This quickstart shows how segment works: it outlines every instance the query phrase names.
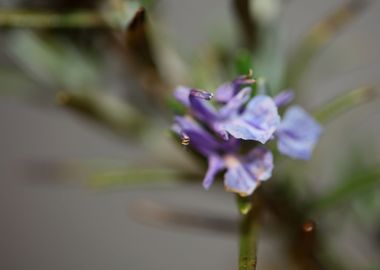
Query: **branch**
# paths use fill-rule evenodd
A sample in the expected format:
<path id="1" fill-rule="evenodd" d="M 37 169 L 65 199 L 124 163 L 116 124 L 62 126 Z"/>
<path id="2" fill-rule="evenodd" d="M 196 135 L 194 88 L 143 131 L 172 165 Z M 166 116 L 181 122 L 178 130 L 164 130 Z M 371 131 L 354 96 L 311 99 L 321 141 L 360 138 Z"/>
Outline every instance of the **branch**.
<path id="1" fill-rule="evenodd" d="M 343 202 L 347 201 L 359 195 L 365 195 L 366 191 L 373 190 L 380 182 L 380 171 L 379 167 L 375 167 L 365 172 L 360 172 L 355 175 L 346 181 L 341 183 L 326 194 L 320 197 L 312 203 L 310 205 L 310 211 L 317 212 L 321 212 L 327 209 L 338 205 Z"/>
<path id="2" fill-rule="evenodd" d="M 333 99 L 324 105 L 313 113 L 316 119 L 321 123 L 325 123 L 333 119 L 342 113 L 362 104 L 371 101 L 377 94 L 375 89 L 371 87 L 361 87 L 356 89 L 355 89 Z"/>
<path id="3" fill-rule="evenodd" d="M 53 13 L 34 12 L 30 11 L 14 10 L 4 10 L 0 12 L 0 27 L 30 28 L 105 28 L 109 26 L 103 18 L 98 12 L 90 11 L 77 11 L 70 13 L 65 14 Z"/>
<path id="4" fill-rule="evenodd" d="M 232 2 L 235 15 L 235 17 L 239 26 L 242 36 L 244 42 L 246 47 L 251 50 L 253 50 L 257 42 L 257 26 L 255 21 L 253 17 L 250 13 L 250 0 L 233 0 Z"/>
<path id="5" fill-rule="evenodd" d="M 90 119 L 100 123 L 110 128 L 114 131 L 124 136 L 139 135 L 145 126 L 145 121 L 140 114 L 127 104 L 112 96 L 92 91 L 89 93 L 82 93 L 63 91 L 58 93 L 57 98 L 59 104 L 72 110 Z"/>
<path id="6" fill-rule="evenodd" d="M 164 79 L 161 75 L 156 62 L 156 58 L 154 54 L 153 45 L 149 31 L 148 21 L 146 11 L 144 8 L 140 8 L 135 14 L 125 31 L 125 47 L 126 59 L 128 63 L 132 68 L 130 69 L 134 72 L 139 84 L 142 89 L 153 102 L 157 106 L 165 112 L 166 110 L 166 100 L 168 95 L 171 94 L 172 87 Z"/>
<path id="7" fill-rule="evenodd" d="M 351 0 L 341 6 L 322 21 L 314 26 L 296 49 L 294 55 L 292 55 L 287 66 L 288 73 L 286 80 L 286 87 L 296 87 L 299 80 L 317 53 L 331 41 L 337 34 L 340 31 L 346 26 L 370 4 L 371 0 Z"/>

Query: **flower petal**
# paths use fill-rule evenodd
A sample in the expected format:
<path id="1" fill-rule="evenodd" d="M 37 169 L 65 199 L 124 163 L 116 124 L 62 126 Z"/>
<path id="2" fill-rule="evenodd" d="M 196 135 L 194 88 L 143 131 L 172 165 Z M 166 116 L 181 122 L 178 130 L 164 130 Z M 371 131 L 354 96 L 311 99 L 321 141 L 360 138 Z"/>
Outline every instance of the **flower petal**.
<path id="1" fill-rule="evenodd" d="M 224 104 L 228 102 L 239 92 L 241 87 L 243 86 L 247 86 L 252 84 L 255 83 L 255 80 L 251 78 L 252 74 L 247 74 L 249 75 L 243 75 L 238 77 L 232 81 L 231 82 L 227 82 L 218 87 L 216 91 L 216 99 L 219 103 L 223 103 Z"/>
<path id="2" fill-rule="evenodd" d="M 237 94 L 228 101 L 225 106 L 222 107 L 219 111 L 221 117 L 223 118 L 230 117 L 233 115 L 237 114 L 241 108 L 248 100 L 252 91 L 253 90 L 249 87 L 245 87 Z"/>
<path id="3" fill-rule="evenodd" d="M 214 107 L 207 101 L 211 99 L 212 95 L 213 94 L 206 92 L 193 89 L 190 92 L 189 97 L 189 101 L 191 110 L 195 117 L 204 122 L 209 123 L 209 124 L 214 122 L 217 118 L 217 113 Z"/>
<path id="4" fill-rule="evenodd" d="M 207 190 L 210 188 L 214 180 L 216 174 L 222 170 L 224 169 L 224 161 L 217 155 L 210 155 L 208 159 L 208 169 L 204 178 L 203 183 L 203 187 Z"/>
<path id="5" fill-rule="evenodd" d="M 218 87 L 216 91 L 215 99 L 220 103 L 227 103 L 236 93 L 236 84 L 235 86 L 234 82 L 226 82 Z"/>
<path id="6" fill-rule="evenodd" d="M 245 110 L 240 117 L 235 117 L 230 120 L 225 122 L 224 127 L 230 134 L 236 138 L 247 140 L 254 140 L 258 141 L 262 143 L 266 143 L 271 138 L 277 127 L 280 121 L 280 118 L 278 114 L 277 108 L 273 100 L 268 96 L 260 95 L 253 98 L 248 104 Z"/>
<path id="7" fill-rule="evenodd" d="M 246 159 L 246 167 L 255 178 L 258 181 L 265 181 L 269 179 L 272 175 L 272 171 L 274 166 L 273 163 L 273 156 L 271 152 L 267 149 L 264 147 L 259 146 L 252 150 L 248 155 Z"/>
<path id="8" fill-rule="evenodd" d="M 306 160 L 310 158 L 315 145 L 317 142 L 323 130 L 320 124 L 309 114 L 305 110 L 298 106 L 292 106 L 286 112 L 283 120 L 280 125 L 276 134 L 278 138 L 278 148 L 280 152 L 293 158 Z"/>
<path id="9" fill-rule="evenodd" d="M 174 91 L 174 97 L 180 102 L 187 107 L 189 107 L 190 106 L 189 97 L 191 89 L 191 88 L 184 86 L 178 86 Z"/>
<path id="10" fill-rule="evenodd" d="M 295 94 L 294 95 L 294 91 L 290 90 L 285 90 L 276 95 L 273 99 L 277 107 L 285 106 L 289 104 L 294 98 Z"/>
<path id="11" fill-rule="evenodd" d="M 228 156 L 225 158 L 225 162 L 227 169 L 227 171 L 224 177 L 224 182 L 226 190 L 238 193 L 242 196 L 249 196 L 255 190 L 258 185 L 258 181 L 256 181 L 251 173 L 243 166 L 241 162 L 237 157 L 232 156 Z"/>
<path id="12" fill-rule="evenodd" d="M 235 138 L 246 140 L 253 140 L 258 141 L 262 143 L 265 143 L 268 139 L 268 137 L 270 137 L 267 132 L 257 128 L 247 123 L 247 122 L 240 118 L 236 118 L 236 119 L 226 122 L 223 126 L 224 129 Z"/>

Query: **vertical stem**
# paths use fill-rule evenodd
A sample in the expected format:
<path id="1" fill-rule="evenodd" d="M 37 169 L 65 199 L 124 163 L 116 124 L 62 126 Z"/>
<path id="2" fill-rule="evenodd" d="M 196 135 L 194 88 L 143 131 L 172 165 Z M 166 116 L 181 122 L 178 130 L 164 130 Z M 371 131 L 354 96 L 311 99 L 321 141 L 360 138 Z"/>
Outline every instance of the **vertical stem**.
<path id="1" fill-rule="evenodd" d="M 253 207 L 247 215 L 243 215 L 242 217 L 240 229 L 240 241 L 239 264 L 239 270 L 255 270 L 257 263 L 257 241 L 259 225 L 258 223 L 259 219 L 259 209 L 257 203 L 254 197 Z"/>

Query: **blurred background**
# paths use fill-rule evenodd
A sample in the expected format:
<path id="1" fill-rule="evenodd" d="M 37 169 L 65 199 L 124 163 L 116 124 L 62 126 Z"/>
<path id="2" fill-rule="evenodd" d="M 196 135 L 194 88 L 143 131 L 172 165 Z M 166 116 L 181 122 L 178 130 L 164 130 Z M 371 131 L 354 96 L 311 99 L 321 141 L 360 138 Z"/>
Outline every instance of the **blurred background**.
<path id="1" fill-rule="evenodd" d="M 170 93 L 176 84 L 192 84 L 201 87 L 213 87 L 236 76 L 215 60 L 226 51 L 239 51 L 239 26 L 230 0 L 165 0 L 132 2 L 125 14 L 132 13 L 126 22 L 107 15 L 114 6 L 105 1 L 37 0 L 0 0 L 0 235 L 0 268 L 9 270 L 34 269 L 114 269 L 235 269 L 238 252 L 236 225 L 238 214 L 232 194 L 224 192 L 222 185 L 216 185 L 207 193 L 200 184 L 202 172 L 170 136 L 170 112 L 160 93 Z M 332 209 L 324 210 L 310 217 L 328 233 L 323 236 L 334 257 L 343 262 L 341 269 L 380 269 L 380 198 L 379 194 L 380 128 L 380 102 L 374 98 L 369 102 L 330 121 L 310 163 L 289 162 L 285 165 L 298 170 L 293 182 L 301 198 L 325 193 L 354 176 L 348 197 Z M 380 85 L 380 1 L 352 1 L 359 10 L 352 20 L 324 45 L 294 86 L 298 92 L 297 101 L 310 111 L 334 97 L 361 86 L 372 86 L 376 88 Z M 281 47 L 275 46 L 277 39 L 268 41 L 278 55 L 288 55 L 316 24 L 350 1 L 336 0 L 272 0 L 260 2 L 262 21 L 276 19 L 276 37 L 282 40 Z M 12 21 L 4 12 L 9 10 L 68 14 L 73 11 L 97 10 L 113 23 L 108 29 L 98 17 L 77 17 L 80 27 L 29 27 L 20 19 Z M 298 269 L 284 263 L 288 252 L 284 246 L 285 236 L 280 232 L 269 229 L 261 232 L 258 269 Z M 148 11 L 137 18 L 133 16 L 142 3 Z M 197 180 L 191 183 L 171 181 L 181 177 Z M 150 43 L 138 36 L 149 31 Z M 140 29 L 143 20 L 149 21 L 149 29 Z M 136 49 L 143 50 L 142 57 L 135 59 Z M 178 168 L 185 168 L 191 174 L 184 176 Z M 127 24 L 131 33 L 120 34 Z M 274 75 L 279 71 L 270 69 L 269 73 Z M 70 18 L 59 22 L 70 24 Z M 151 61 L 150 53 L 155 55 L 155 62 Z M 130 136 L 130 126 L 136 133 Z M 370 183 L 362 187 L 361 182 Z"/>

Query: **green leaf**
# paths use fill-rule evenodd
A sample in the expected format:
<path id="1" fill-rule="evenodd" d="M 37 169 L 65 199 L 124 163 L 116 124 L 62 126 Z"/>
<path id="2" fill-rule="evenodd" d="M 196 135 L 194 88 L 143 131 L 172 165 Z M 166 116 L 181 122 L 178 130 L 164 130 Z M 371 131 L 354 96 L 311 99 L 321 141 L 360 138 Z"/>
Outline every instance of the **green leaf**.
<path id="1" fill-rule="evenodd" d="M 251 70 L 253 66 L 252 59 L 252 54 L 247 50 L 245 49 L 241 49 L 237 51 L 235 57 L 235 64 L 236 74 L 248 74 L 250 70 Z"/>
<path id="2" fill-rule="evenodd" d="M 313 113 L 316 119 L 321 123 L 325 123 L 333 119 L 338 115 L 357 106 L 369 101 L 373 100 L 377 93 L 374 88 L 370 87 L 362 87 L 355 89 L 333 99 L 329 102 L 322 106 L 317 110 Z"/>
<path id="3" fill-rule="evenodd" d="M 375 187 L 380 184 L 380 169 L 378 166 L 363 172 L 360 172 L 349 179 L 341 183 L 326 194 L 322 196 L 313 202 L 310 207 L 312 211 L 322 211 L 337 205 L 344 202 L 355 198 L 359 196 L 364 196 L 367 191 L 371 190 Z"/>
<path id="4" fill-rule="evenodd" d="M 97 88 L 99 84 L 100 65 L 95 61 L 93 57 L 79 50 L 71 44 L 63 40 L 53 39 L 44 39 L 33 33 L 28 31 L 19 31 L 11 34 L 7 40 L 6 46 L 10 56 L 15 60 L 24 71 L 40 83 L 53 88 L 57 88 L 69 90 Z"/>
<path id="5" fill-rule="evenodd" d="M 177 115 L 182 115 L 186 113 L 187 109 L 185 106 L 173 98 L 171 97 L 170 96 L 167 100 L 166 105 Z"/>

